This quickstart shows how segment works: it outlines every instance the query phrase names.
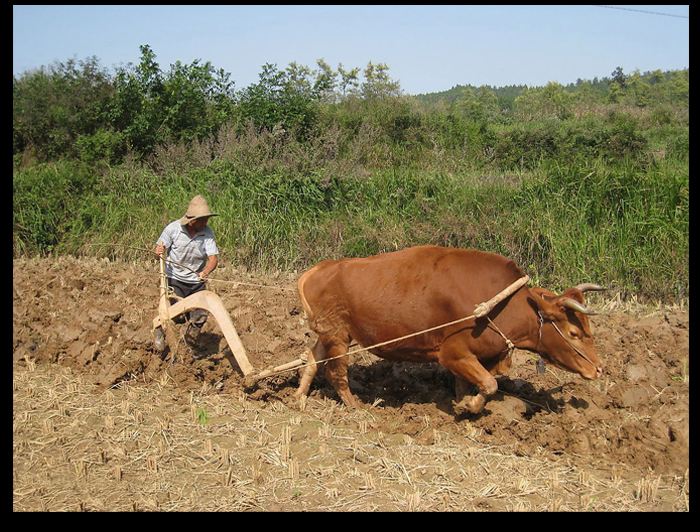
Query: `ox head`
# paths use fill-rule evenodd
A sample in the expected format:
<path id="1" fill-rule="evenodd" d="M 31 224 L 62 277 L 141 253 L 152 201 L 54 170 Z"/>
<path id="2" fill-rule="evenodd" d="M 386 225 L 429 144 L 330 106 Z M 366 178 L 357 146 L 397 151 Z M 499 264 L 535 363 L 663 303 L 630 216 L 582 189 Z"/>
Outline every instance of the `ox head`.
<path id="1" fill-rule="evenodd" d="M 602 375 L 602 367 L 596 352 L 587 315 L 597 314 L 586 307 L 583 293 L 590 290 L 605 290 L 600 286 L 586 283 L 569 289 L 560 295 L 545 289 L 536 287 L 530 289 L 534 297 L 531 302 L 542 319 L 536 350 L 549 362 L 565 370 L 577 373 L 586 379 L 594 379 Z"/>

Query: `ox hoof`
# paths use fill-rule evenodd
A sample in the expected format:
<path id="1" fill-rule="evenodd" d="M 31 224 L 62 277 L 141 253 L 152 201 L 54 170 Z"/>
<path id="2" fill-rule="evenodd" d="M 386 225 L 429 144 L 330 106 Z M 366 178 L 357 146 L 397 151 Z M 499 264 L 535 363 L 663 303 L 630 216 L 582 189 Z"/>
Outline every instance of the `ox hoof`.
<path id="1" fill-rule="evenodd" d="M 302 412 L 306 410 L 308 397 L 307 395 L 302 395 L 292 394 L 291 396 L 287 396 L 283 398 L 283 403 L 289 408 L 296 411 Z"/>
<path id="2" fill-rule="evenodd" d="M 350 397 L 342 397 L 342 400 L 345 406 L 349 409 L 359 409 L 366 408 L 366 405 L 353 395 L 348 396 Z"/>
<path id="3" fill-rule="evenodd" d="M 301 391 L 297 390 L 292 395 L 292 400 L 297 403 L 301 404 L 301 402 L 306 403 L 308 396 L 307 394 Z"/>
<path id="4" fill-rule="evenodd" d="M 477 414 L 481 412 L 485 404 L 485 398 L 480 394 L 473 396 L 465 396 L 460 402 L 452 401 L 453 410 L 456 415 L 473 414 Z"/>

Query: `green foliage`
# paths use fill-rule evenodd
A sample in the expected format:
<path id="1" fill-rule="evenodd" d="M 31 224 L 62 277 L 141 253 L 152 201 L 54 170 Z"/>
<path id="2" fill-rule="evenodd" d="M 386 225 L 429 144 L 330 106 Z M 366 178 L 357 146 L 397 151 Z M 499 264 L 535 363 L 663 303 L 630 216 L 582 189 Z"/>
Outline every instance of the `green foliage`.
<path id="1" fill-rule="evenodd" d="M 15 252 L 34 253 L 46 253 L 54 251 L 56 247 L 65 242 L 65 238 L 73 231 L 93 222 L 82 203 L 82 197 L 91 195 L 97 182 L 97 176 L 83 164 L 71 162 L 40 164 L 21 174 L 13 181 L 13 220 Z"/>
<path id="2" fill-rule="evenodd" d="M 379 170 L 366 174 L 340 176 L 322 168 L 312 172 L 253 168 L 223 161 L 183 173 L 159 175 L 145 168 L 114 168 L 101 178 L 91 174 L 85 166 L 64 163 L 21 170 L 15 177 L 15 253 L 49 252 L 139 254 L 119 245 L 149 247 L 163 225 L 178 217 L 194 193 L 204 193 L 220 216 L 212 222 L 224 259 L 256 270 L 301 270 L 324 258 L 367 255 L 425 243 L 482 249 L 506 254 L 527 270 L 536 282 L 557 290 L 585 280 L 609 285 L 628 294 L 670 300 L 688 295 L 688 164 L 668 159 L 650 167 L 631 161 L 612 164 L 602 159 L 580 159 L 566 164 L 545 161 L 534 170 L 517 178 L 508 174 L 485 175 L 473 172 L 454 174 L 402 168 Z M 109 242 L 115 247 L 89 248 L 85 243 Z"/>
<path id="3" fill-rule="evenodd" d="M 493 122 L 498 121 L 500 113 L 498 98 L 495 92 L 486 87 L 481 87 L 475 90 L 469 87 L 465 87 L 462 94 L 455 103 L 454 107 L 456 114 L 460 115 L 467 120 L 482 123 Z"/>
<path id="4" fill-rule="evenodd" d="M 689 156 L 689 133 L 687 129 L 684 129 L 669 138 L 666 153 L 670 158 L 676 160 L 687 161 Z"/>
<path id="5" fill-rule="evenodd" d="M 525 168 L 532 169 L 544 161 L 569 161 L 574 159 L 595 158 L 603 158 L 609 161 L 620 161 L 630 158 L 641 159 L 646 153 L 648 142 L 646 138 L 640 131 L 636 119 L 626 114 L 613 113 L 606 119 L 591 116 L 580 120 L 561 122 L 554 119 L 519 124 L 500 130 L 493 147 L 492 158 L 493 162 L 503 169 Z"/>
<path id="6" fill-rule="evenodd" d="M 364 99 L 386 98 L 400 95 L 400 86 L 398 82 L 391 79 L 388 73 L 389 69 L 388 65 L 383 63 L 375 64 L 369 62 L 364 71 L 364 81 L 360 87 L 360 93 Z"/>
<path id="7" fill-rule="evenodd" d="M 617 84 L 621 88 L 625 88 L 627 82 L 627 78 L 624 73 L 622 68 L 618 66 L 611 74 L 612 82 Z"/>
<path id="8" fill-rule="evenodd" d="M 496 142 L 493 148 L 493 158 L 495 163 L 503 169 L 522 168 L 532 169 L 544 159 L 556 157 L 558 149 L 557 138 L 559 130 L 558 123 L 551 121 L 544 121 L 536 123 L 519 125 L 499 132 Z"/>
<path id="9" fill-rule="evenodd" d="M 258 82 L 245 89 L 238 97 L 238 103 L 239 115 L 242 123 L 251 122 L 259 129 L 273 130 L 276 126 L 281 131 L 291 131 L 299 138 L 306 138 L 314 124 L 317 111 L 310 87 L 307 83 L 301 83 L 303 74 L 293 69 L 288 71 L 280 71 L 274 64 L 264 64 Z"/>
<path id="10" fill-rule="evenodd" d="M 147 44 L 138 64 L 118 69 L 112 78 L 93 59 L 56 65 L 13 78 L 13 254 L 80 253 L 136 256 L 122 245 L 149 247 L 164 225 L 180 216 L 192 195 L 204 194 L 221 217 L 211 221 L 225 259 L 255 269 L 302 269 L 324 258 L 365 255 L 426 243 L 483 249 L 509 255 L 540 284 L 557 289 L 586 280 L 614 286 L 628 293 L 671 300 L 688 295 L 689 70 L 625 74 L 620 68 L 611 77 L 543 87 L 457 87 L 439 95 L 404 96 L 383 63 L 369 63 L 366 68 L 333 68 L 320 58 L 313 69 L 293 62 L 284 70 L 265 64 L 257 82 L 235 93 L 228 73 L 197 60 L 188 65 L 177 62 L 164 72 Z M 102 248 L 89 247 L 94 242 L 110 243 Z"/>
<path id="11" fill-rule="evenodd" d="M 107 107 L 113 91 L 107 73 L 99 67 L 97 59 L 93 57 L 79 62 L 70 60 L 13 77 L 13 154 L 31 148 L 42 162 L 76 154 L 74 142 L 79 135 L 92 134 L 105 123 Z"/>
<path id="12" fill-rule="evenodd" d="M 443 103 L 449 105 L 453 104 L 462 97 L 465 91 L 469 92 L 481 90 L 487 91 L 494 94 L 497 98 L 498 106 L 501 112 L 509 112 L 513 109 L 515 99 L 523 93 L 528 87 L 524 85 L 512 85 L 500 87 L 494 87 L 487 85 L 477 87 L 470 85 L 458 85 L 446 91 L 428 94 L 420 94 L 416 96 L 417 100 L 428 107 L 432 109 L 438 108 Z"/>
<path id="13" fill-rule="evenodd" d="M 115 164 L 121 161 L 126 151 L 126 142 L 125 135 L 115 131 L 101 129 L 90 135 L 79 135 L 76 141 L 76 148 L 79 159 L 89 164 L 94 164 L 100 161 L 105 161 L 111 164 Z"/>
<path id="14" fill-rule="evenodd" d="M 200 140 L 214 135 L 220 127 L 234 116 L 233 91 L 230 76 L 221 69 L 215 70 L 209 61 L 201 65 L 199 59 L 187 66 L 178 61 L 164 74 L 155 59 L 155 54 L 148 45 L 140 46 L 142 55 L 140 63 L 135 67 L 131 65 L 118 70 L 114 82 L 116 92 L 110 108 L 110 124 L 113 129 L 123 134 L 129 148 L 139 154 L 144 155 L 152 153 L 157 145 L 169 142 Z"/>
<path id="15" fill-rule="evenodd" d="M 553 118 L 563 120 L 572 117 L 572 108 L 574 100 L 574 96 L 565 90 L 559 83 L 551 82 L 542 88 L 528 89 L 521 95 L 516 98 L 514 104 L 516 116 L 526 121 Z"/>

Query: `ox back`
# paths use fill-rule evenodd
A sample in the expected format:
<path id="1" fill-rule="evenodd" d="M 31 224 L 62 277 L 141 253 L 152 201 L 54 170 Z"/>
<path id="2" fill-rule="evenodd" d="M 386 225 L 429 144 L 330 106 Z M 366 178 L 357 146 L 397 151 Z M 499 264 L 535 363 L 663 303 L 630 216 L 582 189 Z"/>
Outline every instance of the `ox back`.
<path id="1" fill-rule="evenodd" d="M 499 255 L 476 250 L 448 248 L 433 246 L 420 246 L 370 257 L 324 261 L 305 273 L 299 280 L 299 293 L 311 328 L 322 337 L 348 335 L 363 346 L 373 345 L 471 315 L 477 304 L 487 300 L 524 275 L 514 262 Z M 434 352 L 445 335 L 454 334 L 456 328 L 463 330 L 474 326 L 474 321 L 465 324 L 429 333 L 378 348 L 374 353 L 387 358 L 416 359 L 410 352 Z M 426 361 L 435 359 L 430 355 Z"/>

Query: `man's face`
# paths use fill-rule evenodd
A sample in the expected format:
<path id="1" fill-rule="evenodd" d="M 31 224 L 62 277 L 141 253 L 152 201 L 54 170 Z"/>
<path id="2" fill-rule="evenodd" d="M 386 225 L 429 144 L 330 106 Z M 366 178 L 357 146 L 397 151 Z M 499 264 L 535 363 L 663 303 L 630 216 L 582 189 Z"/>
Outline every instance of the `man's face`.
<path id="1" fill-rule="evenodd" d="M 189 222 L 189 225 L 197 232 L 202 231 L 207 225 L 209 217 L 202 217 L 204 218 L 199 218 Z"/>

